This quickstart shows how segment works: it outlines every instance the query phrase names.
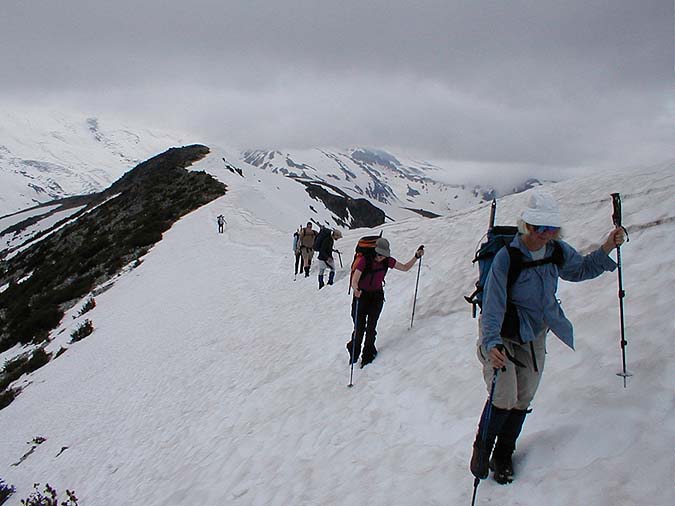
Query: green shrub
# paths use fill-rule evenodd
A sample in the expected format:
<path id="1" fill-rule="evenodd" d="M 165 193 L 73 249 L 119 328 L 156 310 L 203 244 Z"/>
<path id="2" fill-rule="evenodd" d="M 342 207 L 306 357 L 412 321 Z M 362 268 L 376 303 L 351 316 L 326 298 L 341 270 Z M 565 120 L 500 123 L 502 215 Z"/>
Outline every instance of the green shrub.
<path id="1" fill-rule="evenodd" d="M 3 409 L 13 402 L 20 390 L 18 389 L 7 389 L 9 390 L 0 391 L 0 410 Z"/>
<path id="2" fill-rule="evenodd" d="M 63 317 L 63 312 L 56 304 L 48 304 L 43 307 L 30 311 L 26 317 L 18 322 L 15 320 L 16 326 L 12 329 L 17 335 L 19 342 L 26 344 L 32 342 L 41 342 L 48 337 L 49 331 L 57 326 Z"/>
<path id="3" fill-rule="evenodd" d="M 78 506 L 78 500 L 75 495 L 74 491 L 66 490 L 67 499 L 62 501 L 59 503 L 57 491 L 48 484 L 45 485 L 44 490 L 44 495 L 39 491 L 40 484 L 36 483 L 34 486 L 34 492 L 27 498 L 21 500 L 21 504 L 25 506 Z"/>
<path id="4" fill-rule="evenodd" d="M 150 245 L 154 244 L 162 239 L 162 232 L 157 229 L 142 229 L 132 234 L 129 239 L 128 244 L 132 247 L 141 247 Z"/>
<path id="5" fill-rule="evenodd" d="M 38 348 L 33 352 L 24 369 L 24 373 L 30 373 L 40 368 L 48 363 L 51 357 L 51 354 L 46 352 L 43 348 Z"/>
<path id="6" fill-rule="evenodd" d="M 15 488 L 12 486 L 5 483 L 3 479 L 0 478 L 0 505 L 4 504 L 9 497 L 15 492 Z"/>
<path id="7" fill-rule="evenodd" d="M 91 320 L 87 319 L 74 331 L 71 334 L 71 339 L 70 343 L 74 343 L 79 341 L 83 339 L 92 333 L 94 329 L 93 324 Z"/>
<path id="8" fill-rule="evenodd" d="M 0 375 L 0 390 L 4 390 L 13 382 L 19 378 L 24 374 L 28 374 L 38 369 L 48 363 L 51 358 L 51 354 L 47 353 L 43 348 L 37 348 L 29 356 L 24 354 L 17 357 L 12 360 L 6 362 Z"/>
<path id="9" fill-rule="evenodd" d="M 0 375 L 0 390 L 4 390 L 13 382 L 21 376 L 26 365 L 29 359 L 29 357 L 25 355 L 20 356 L 6 362 Z"/>
<path id="10" fill-rule="evenodd" d="M 51 302 L 55 304 L 59 304 L 79 298 L 90 291 L 94 283 L 94 278 L 93 274 L 89 274 L 77 278 L 62 288 L 54 290 L 51 295 Z"/>
<path id="11" fill-rule="evenodd" d="M 84 304 L 80 310 L 79 311 L 77 315 L 79 317 L 85 314 L 95 308 L 96 304 L 94 297 L 90 297 Z"/>

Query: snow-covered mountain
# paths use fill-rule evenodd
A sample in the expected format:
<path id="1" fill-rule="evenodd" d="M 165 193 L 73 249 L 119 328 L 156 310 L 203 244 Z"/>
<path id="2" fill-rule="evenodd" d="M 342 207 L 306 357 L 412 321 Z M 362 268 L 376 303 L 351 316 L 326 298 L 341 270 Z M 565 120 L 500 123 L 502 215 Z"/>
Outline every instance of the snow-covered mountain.
<path id="1" fill-rule="evenodd" d="M 170 148 L 197 141 L 174 133 L 129 126 L 112 120 L 52 112 L 3 111 L 0 125 L 0 216 L 8 215 L 51 200 L 101 191 L 138 163 Z M 326 207 L 326 193 L 354 200 L 365 199 L 382 211 L 388 220 L 400 220 L 417 213 L 427 216 L 444 215 L 490 199 L 499 194 L 493 187 L 470 184 L 449 184 L 439 181 L 444 169 L 425 162 L 412 160 L 377 149 L 356 148 L 346 149 L 315 149 L 300 151 L 235 151 L 225 146 L 208 146 L 214 151 L 220 151 L 226 164 L 250 174 L 253 167 L 272 174 L 278 179 L 289 178 L 315 202 L 314 207 Z M 527 179 L 518 184 L 512 191 L 521 191 L 539 183 L 536 179 Z M 346 215 L 333 211 L 334 222 L 340 225 L 352 222 Z"/>
<path id="2" fill-rule="evenodd" d="M 406 261 L 420 243 L 427 249 L 421 265 L 414 326 L 409 328 L 416 273 L 390 272 L 387 277 L 387 300 L 378 327 L 378 360 L 354 373 L 354 388 L 349 389 L 346 344 L 352 328 L 347 291 L 348 264 L 338 271 L 337 285 L 317 291 L 316 276 L 294 280 L 289 226 L 307 216 L 306 202 L 294 200 L 305 192 L 295 181 L 258 169 L 229 170 L 216 150 L 197 164 L 228 184 L 228 193 L 179 220 L 137 264 L 96 297 L 96 307 L 81 317 L 82 303 L 69 310 L 44 347 L 57 358 L 13 383 L 24 391 L 0 413 L 0 478 L 17 489 L 6 505 L 18 506 L 36 482 L 75 490 L 81 505 L 340 506 L 366 503 L 381 506 L 453 505 L 470 504 L 473 479 L 468 470 L 471 445 L 486 391 L 475 355 L 476 324 L 462 296 L 470 292 L 477 273 L 470 261 L 488 222 L 489 205 L 469 207 L 429 221 L 415 215 L 377 228 L 391 241 L 393 256 Z M 561 282 L 558 294 L 576 329 L 576 353 L 550 337 L 544 378 L 514 457 L 517 481 L 506 487 L 487 479 L 478 487 L 478 504 L 522 505 L 667 506 L 675 503 L 672 388 L 675 369 L 673 315 L 675 300 L 675 162 L 661 166 L 591 176 L 546 186 L 560 200 L 567 241 L 586 253 L 597 247 L 612 227 L 610 192 L 620 192 L 630 241 L 622 249 L 628 369 L 633 373 L 625 389 L 615 373 L 621 369 L 616 272 L 581 284 Z M 514 223 L 528 193 L 504 197 L 498 203 L 497 224 Z M 351 252 L 359 237 L 373 230 L 348 230 L 335 247 Z M 87 318 L 95 331 L 82 341 L 70 343 L 70 335 Z M 227 218 L 225 233 L 218 235 L 215 220 L 220 213 Z M 0 354 L 0 363 L 29 348 Z"/>
<path id="3" fill-rule="evenodd" d="M 180 135 L 126 125 L 122 123 L 59 112 L 22 110 L 3 110 L 0 122 L 0 217 L 55 199 L 91 193 L 103 190 L 137 164 L 173 146 L 179 146 L 185 143 Z"/>
<path id="4" fill-rule="evenodd" d="M 249 164 L 274 173 L 288 176 L 306 184 L 310 182 L 328 187 L 338 187 L 352 198 L 366 198 L 385 211 L 386 215 L 395 220 L 407 217 L 414 211 L 427 216 L 444 215 L 491 199 L 499 195 L 494 188 L 468 184 L 447 184 L 438 180 L 443 169 L 427 162 L 412 160 L 396 156 L 386 151 L 359 147 L 344 150 L 330 149 L 318 149 L 299 151 L 266 151 L 262 150 L 248 151 L 243 154 L 243 160 Z M 522 191 L 540 183 L 536 180 L 530 179 L 521 183 L 514 191 Z"/>

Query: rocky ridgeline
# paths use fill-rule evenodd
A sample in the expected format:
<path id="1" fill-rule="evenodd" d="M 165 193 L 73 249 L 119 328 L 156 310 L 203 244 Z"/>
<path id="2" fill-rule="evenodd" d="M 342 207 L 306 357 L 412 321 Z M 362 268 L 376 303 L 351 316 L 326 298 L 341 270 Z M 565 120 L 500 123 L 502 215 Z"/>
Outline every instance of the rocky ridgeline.
<path id="1" fill-rule="evenodd" d="M 18 344 L 39 343 L 47 339 L 50 331 L 58 325 L 65 311 L 98 285 L 108 280 L 124 267 L 139 259 L 182 216 L 224 194 L 227 187 L 204 172 L 192 172 L 185 169 L 210 153 L 206 146 L 193 145 L 179 148 L 173 148 L 138 165 L 103 192 L 48 203 L 52 206 L 60 203 L 59 209 L 83 206 L 78 212 L 52 227 L 30 246 L 9 259 L 5 250 L 5 260 L 0 261 L 0 286 L 8 286 L 0 295 L 0 353 Z M 18 232 L 30 222 L 22 222 L 13 227 L 13 232 Z"/>

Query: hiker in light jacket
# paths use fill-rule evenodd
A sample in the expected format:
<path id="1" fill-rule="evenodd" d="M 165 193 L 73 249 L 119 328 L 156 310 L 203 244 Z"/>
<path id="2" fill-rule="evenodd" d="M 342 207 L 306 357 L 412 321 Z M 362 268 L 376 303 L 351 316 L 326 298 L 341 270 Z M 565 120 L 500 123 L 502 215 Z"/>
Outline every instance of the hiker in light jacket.
<path id="1" fill-rule="evenodd" d="M 313 247 L 317 232 L 312 229 L 312 223 L 308 222 L 305 228 L 301 229 L 299 239 L 299 244 L 303 262 L 303 269 L 306 277 L 309 277 L 309 273 L 314 252 Z"/>
<path id="2" fill-rule="evenodd" d="M 361 362 L 362 367 L 372 362 L 378 354 L 375 345 L 377 323 L 384 304 L 384 295 L 383 286 L 387 270 L 391 268 L 402 271 L 409 271 L 418 259 L 424 255 L 424 249 L 420 246 L 411 259 L 406 263 L 402 263 L 391 257 L 389 241 L 381 237 L 376 241 L 374 258 L 367 258 L 363 256 L 357 261 L 351 281 L 351 285 L 354 295 L 352 302 L 352 317 L 355 323 L 355 329 L 352 335 L 352 339 L 345 345 L 350 356 L 349 364 L 356 363 L 361 353 L 361 346 L 365 333 L 365 340 Z"/>
<path id="3" fill-rule="evenodd" d="M 324 274 L 327 269 L 329 270 L 329 276 L 327 284 L 332 285 L 334 281 L 335 271 L 335 266 L 333 256 L 333 251 L 334 241 L 342 238 L 342 233 L 336 229 L 325 237 L 319 246 L 318 259 L 320 268 L 318 277 L 319 289 L 324 288 Z"/>
<path id="4" fill-rule="evenodd" d="M 544 367 L 546 334 L 550 330 L 569 347 L 573 348 L 573 327 L 565 315 L 556 297 L 558 278 L 570 281 L 581 281 L 594 278 L 606 271 L 613 271 L 617 264 L 607 255 L 624 241 L 624 231 L 616 227 L 597 250 L 583 256 L 567 243 L 559 240 L 561 221 L 557 202 L 551 194 L 540 191 L 532 194 L 518 224 L 519 232 L 510 245 L 517 248 L 522 255 L 523 262 L 541 260 L 553 255 L 556 249 L 562 252 L 562 266 L 549 263 L 523 269 L 511 287 L 508 296 L 508 301 L 515 306 L 515 318 L 510 332 L 506 331 L 505 316 L 507 312 L 507 280 L 511 258 L 507 248 L 502 248 L 494 258 L 485 286 L 477 354 L 483 366 L 483 375 L 489 391 L 494 375 L 497 374 L 493 397 L 485 405 L 479 424 L 470 465 L 471 472 L 476 478 L 485 479 L 493 469 L 495 480 L 502 484 L 511 482 L 513 478 L 512 456 L 528 409 L 538 387 Z M 505 334 L 514 334 L 506 339 Z"/>

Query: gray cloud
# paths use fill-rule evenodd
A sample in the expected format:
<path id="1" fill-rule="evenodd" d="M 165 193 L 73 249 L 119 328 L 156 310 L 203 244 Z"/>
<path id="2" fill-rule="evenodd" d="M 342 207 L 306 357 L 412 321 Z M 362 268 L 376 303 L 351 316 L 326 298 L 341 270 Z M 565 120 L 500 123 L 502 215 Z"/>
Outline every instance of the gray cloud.
<path id="1" fill-rule="evenodd" d="M 110 2 L 5 0 L 0 8 L 0 93 L 5 101 L 42 101 L 85 110 L 89 114 L 115 113 L 188 130 L 210 142 L 221 142 L 235 147 L 386 146 L 423 156 L 490 165 L 566 168 L 659 161 L 671 155 L 673 139 L 672 117 L 673 3 L 665 0 L 474 1 L 430 0 L 349 0 L 325 2 L 315 0 L 181 1 Z"/>

